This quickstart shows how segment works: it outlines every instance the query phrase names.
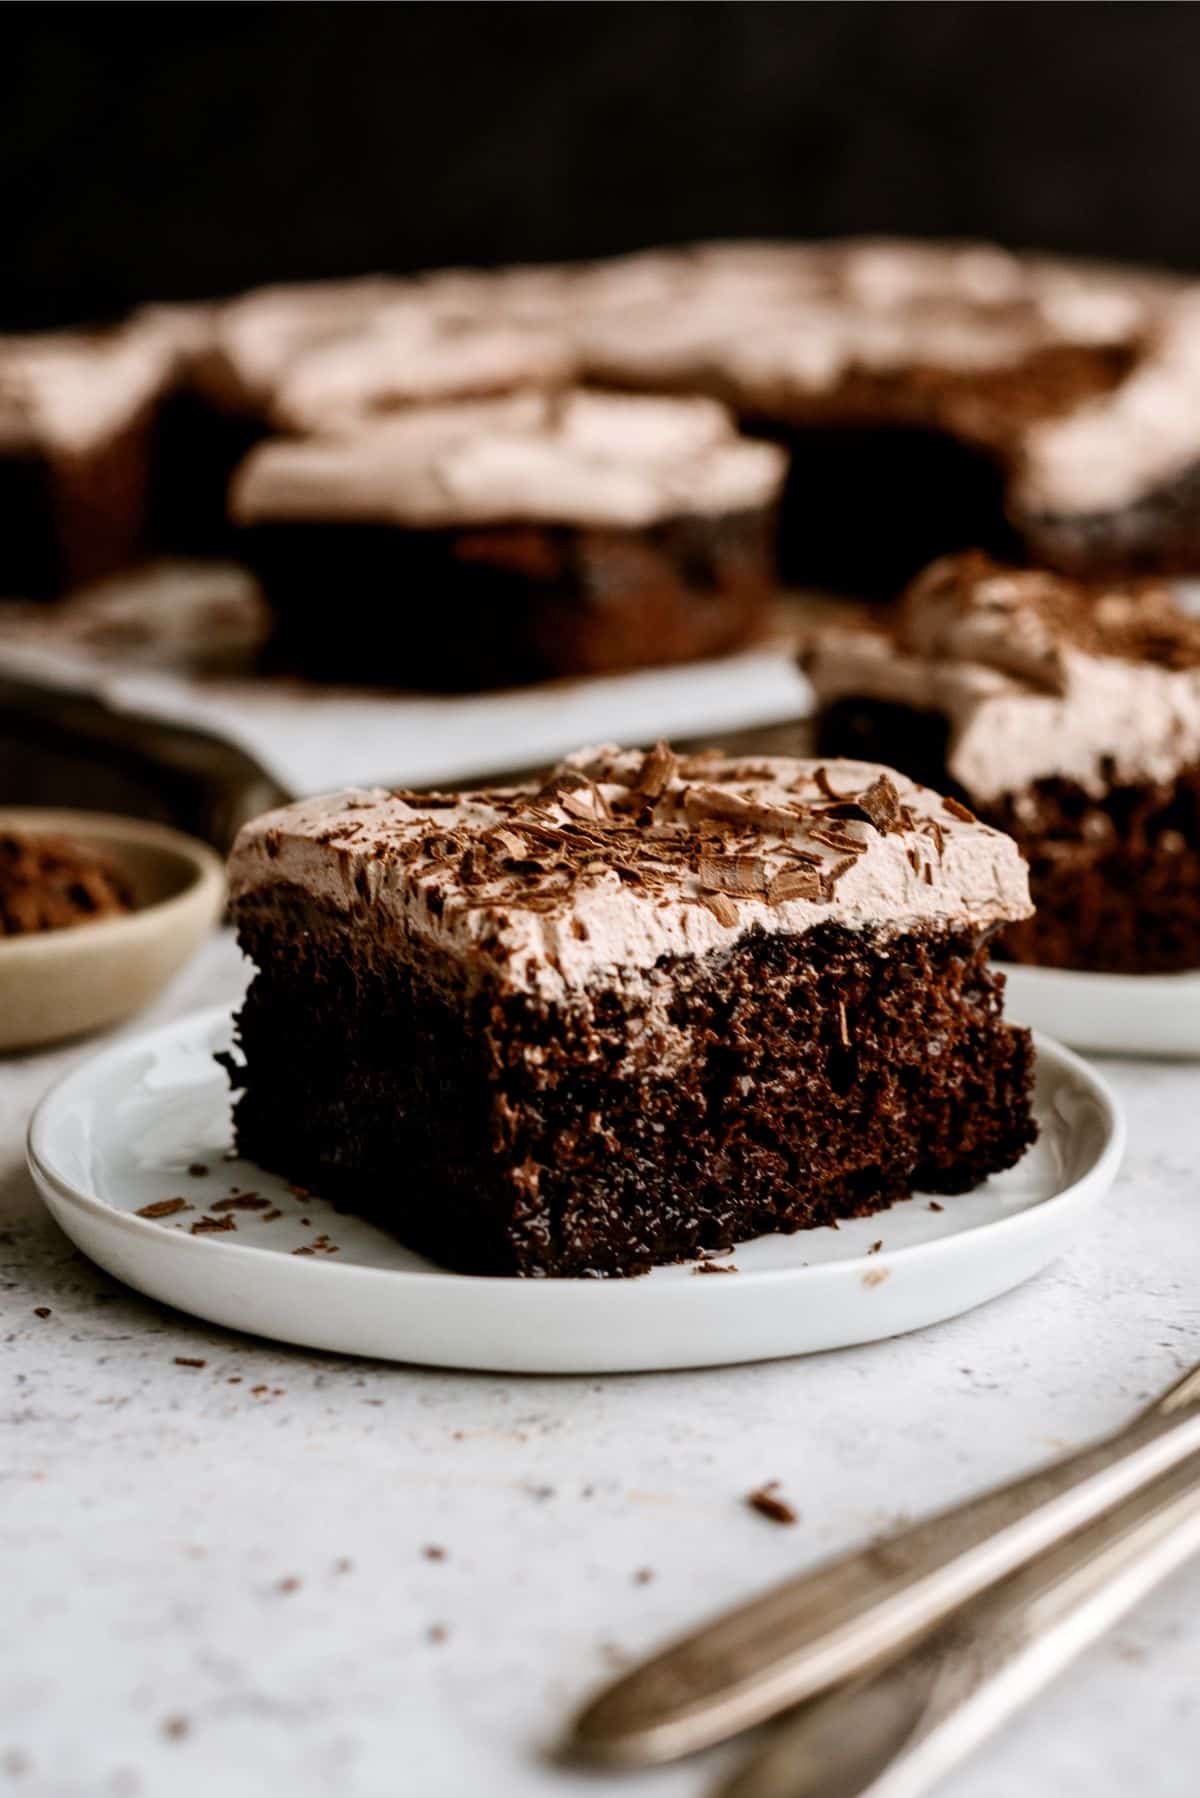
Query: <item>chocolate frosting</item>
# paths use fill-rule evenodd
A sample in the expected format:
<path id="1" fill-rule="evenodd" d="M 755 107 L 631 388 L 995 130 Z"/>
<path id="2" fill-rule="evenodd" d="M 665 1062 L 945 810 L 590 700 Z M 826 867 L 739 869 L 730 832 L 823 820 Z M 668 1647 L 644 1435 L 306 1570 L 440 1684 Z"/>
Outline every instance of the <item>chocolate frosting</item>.
<path id="1" fill-rule="evenodd" d="M 1186 614 L 1162 582 L 1083 584 L 1037 570 L 1006 568 L 974 552 L 937 561 L 908 587 L 892 628 L 869 630 L 830 627 L 816 633 L 804 663 L 822 705 L 856 696 L 943 713 L 950 724 L 947 771 L 981 805 L 1047 778 L 1065 778 L 1099 798 L 1111 785 L 1170 781 L 1200 758 L 1200 619 Z"/>
<path id="2" fill-rule="evenodd" d="M 527 393 L 455 407 L 415 408 L 344 437 L 268 441 L 252 453 L 236 475 L 229 500 L 233 516 L 243 524 L 292 518 L 388 521 L 415 528 L 518 521 L 638 528 L 669 517 L 759 509 L 774 502 L 782 485 L 786 459 L 777 447 L 739 437 L 727 411 L 713 400 L 611 395 L 574 391 L 561 396 Z"/>
<path id="3" fill-rule="evenodd" d="M 22 450 L 77 453 L 104 441 L 155 403 L 172 383 L 182 355 L 181 341 L 163 318 L 153 316 L 110 331 L 61 333 L 0 339 L 0 449 L 9 454 Z"/>
<path id="4" fill-rule="evenodd" d="M 434 946 L 463 964 L 472 977 L 554 997 L 614 980 L 658 980 L 663 959 L 719 952 L 753 931 L 796 935 L 828 922 L 891 936 L 921 927 L 986 929 L 1030 914 L 1025 866 L 1012 840 L 976 821 L 960 806 L 874 764 L 776 759 L 737 761 L 714 754 L 680 759 L 663 743 L 647 755 L 607 747 L 574 754 L 540 787 L 441 795 L 355 791 L 307 801 L 267 814 L 242 829 L 229 864 L 234 903 L 287 887 L 347 915 L 389 954 L 407 954 L 412 943 Z"/>

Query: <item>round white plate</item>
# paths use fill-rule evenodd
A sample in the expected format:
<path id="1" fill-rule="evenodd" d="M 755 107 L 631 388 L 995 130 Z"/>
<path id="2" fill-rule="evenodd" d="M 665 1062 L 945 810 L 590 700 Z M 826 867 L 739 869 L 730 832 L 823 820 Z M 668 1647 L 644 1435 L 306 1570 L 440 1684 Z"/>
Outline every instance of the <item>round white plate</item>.
<path id="1" fill-rule="evenodd" d="M 1181 1057 L 1200 1056 L 1200 970 L 1168 974 L 1128 975 L 1004 964 L 1007 980 L 1005 1012 L 1010 1019 L 1059 1038 L 1078 1049 L 1101 1053 Z"/>
<path id="2" fill-rule="evenodd" d="M 218 1324 L 314 1348 L 471 1369 L 565 1373 L 671 1369 L 785 1356 L 861 1343 L 920 1328 L 976 1306 L 1027 1279 L 1057 1255 L 1111 1183 L 1121 1155 L 1124 1128 L 1113 1097 L 1092 1069 L 1052 1041 L 1040 1040 L 1036 1103 L 1042 1136 L 1017 1167 L 968 1194 L 932 1203 L 919 1195 L 871 1218 L 742 1245 L 729 1257 L 739 1272 L 697 1276 L 694 1263 L 627 1280 L 527 1280 L 467 1277 L 438 1270 L 372 1226 L 290 1188 L 248 1162 L 231 1159 L 227 1079 L 212 1057 L 232 1040 L 230 1014 L 213 1009 L 111 1047 L 67 1076 L 40 1103 L 29 1130 L 29 1165 L 48 1206 L 68 1235 L 99 1265 L 140 1291 Z M 154 1222 L 134 1214 L 147 1205 L 179 1196 L 192 1208 Z M 218 1209 L 234 1189 L 268 1200 L 274 1212 Z M 204 1212 L 235 1217 L 234 1232 L 191 1234 Z M 323 1238 L 338 1252 L 293 1253 Z M 210 1170 L 201 1178 L 187 1171 L 200 1162 Z"/>

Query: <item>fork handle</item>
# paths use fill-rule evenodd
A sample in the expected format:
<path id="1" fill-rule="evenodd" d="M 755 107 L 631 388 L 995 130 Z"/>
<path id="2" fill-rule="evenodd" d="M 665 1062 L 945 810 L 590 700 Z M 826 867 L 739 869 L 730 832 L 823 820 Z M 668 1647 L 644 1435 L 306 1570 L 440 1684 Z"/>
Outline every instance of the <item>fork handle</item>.
<path id="1" fill-rule="evenodd" d="M 1200 1450 L 1200 1369 L 1195 1369 L 1122 1431 L 1054 1465 L 930 1518 L 885 1541 L 794 1578 L 696 1631 L 609 1687 L 577 1718 L 572 1745 L 589 1758 L 629 1766 L 670 1760 L 735 1735 L 900 1652 L 970 1599 Z"/>
<path id="2" fill-rule="evenodd" d="M 977 1598 L 903 1658 L 810 1704 L 773 1732 L 762 1749 L 721 1790 L 720 1798 L 920 1798 L 1161 1581 L 1200 1550 L 1200 1456 L 1195 1456 Z"/>

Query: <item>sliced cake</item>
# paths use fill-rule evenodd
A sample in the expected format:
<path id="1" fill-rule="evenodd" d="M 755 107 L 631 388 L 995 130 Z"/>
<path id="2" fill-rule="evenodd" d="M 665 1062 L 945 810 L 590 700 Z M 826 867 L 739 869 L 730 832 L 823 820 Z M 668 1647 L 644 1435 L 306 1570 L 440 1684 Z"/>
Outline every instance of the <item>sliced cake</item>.
<path id="1" fill-rule="evenodd" d="M 1049 965 L 1133 973 L 1200 967 L 1200 620 L 1184 612 L 1167 586 L 1153 581 L 1083 584 L 1042 571 L 1010 568 L 973 553 L 937 561 L 907 589 L 893 624 L 875 629 L 826 628 L 817 634 L 804 660 L 821 704 L 816 745 L 821 753 L 876 756 L 944 790 L 1016 839 L 1028 861 L 1036 915 L 1007 929 L 1002 946 L 1015 959 Z"/>
<path id="2" fill-rule="evenodd" d="M 534 1275 L 626 1274 L 757 1236 L 869 1213 L 920 1188 L 954 1194 L 1015 1163 L 1033 1138 L 1030 1037 L 1002 1018 L 1002 978 L 988 961 L 990 935 L 1029 914 L 1026 870 L 1012 841 L 899 775 L 857 762 L 681 760 L 662 744 L 647 755 L 610 749 L 580 752 L 536 788 L 444 794 L 349 792 L 271 812 L 242 830 L 230 862 L 238 938 L 257 969 L 238 1020 L 236 1133 L 240 1153 L 382 1225 L 433 1259 L 468 1272 Z"/>
<path id="3" fill-rule="evenodd" d="M 722 653 L 746 642 L 762 621 L 772 589 L 775 509 L 785 470 L 781 450 L 739 436 L 728 413 L 715 401 L 532 391 L 471 402 L 414 407 L 341 436 L 270 440 L 253 452 L 237 473 L 230 500 L 246 553 L 276 617 L 276 654 L 284 667 L 316 677 L 415 687 L 468 688 L 690 660 Z"/>

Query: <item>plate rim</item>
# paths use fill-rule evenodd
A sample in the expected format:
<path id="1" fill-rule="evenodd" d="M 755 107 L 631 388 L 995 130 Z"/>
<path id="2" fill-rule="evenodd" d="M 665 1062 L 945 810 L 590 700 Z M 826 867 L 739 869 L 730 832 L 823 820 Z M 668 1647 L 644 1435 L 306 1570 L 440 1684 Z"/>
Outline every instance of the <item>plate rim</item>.
<path id="1" fill-rule="evenodd" d="M 1008 979 L 1014 976 L 1075 984 L 1093 983 L 1113 992 L 1136 992 L 1140 994 L 1177 991 L 1181 985 L 1194 985 L 1200 990 L 1200 967 L 1136 974 L 1102 970 L 1059 967 L 1034 963 L 994 962 L 994 967 Z"/>
<path id="2" fill-rule="evenodd" d="M 1063 1189 L 1022 1210 L 925 1242 L 818 1264 L 743 1270 L 736 1289 L 769 1286 L 804 1278 L 812 1284 L 843 1281 L 882 1266 L 922 1269 L 953 1258 L 982 1239 L 1011 1238 L 1037 1228 L 1051 1207 L 1055 1216 L 1085 1201 L 1098 1182 L 1107 1190 L 1116 1176 L 1125 1152 L 1127 1133 L 1123 1109 L 1107 1080 L 1083 1057 L 1043 1032 L 1034 1030 L 1035 1052 L 1082 1085 L 1100 1108 L 1105 1126 L 1104 1142 L 1092 1162 Z M 26 1159 L 36 1185 L 50 1187 L 60 1201 L 143 1242 L 171 1243 L 177 1252 L 280 1258 L 278 1251 L 266 1246 L 165 1233 L 154 1221 L 123 1210 L 78 1187 L 50 1164 L 44 1142 L 56 1109 L 76 1084 L 85 1081 L 103 1066 L 190 1029 L 197 1032 L 234 1015 L 233 1005 L 201 1007 L 151 1030 L 123 1037 L 70 1069 L 49 1087 L 34 1108 L 26 1133 Z M 673 1288 L 641 1278 L 597 1278 L 559 1275 L 524 1279 L 510 1275 L 471 1275 L 432 1265 L 416 1269 L 379 1267 L 357 1262 L 331 1264 L 288 1260 L 292 1275 L 303 1280 L 323 1279 L 328 1273 L 423 1288 L 431 1283 L 443 1291 L 448 1281 L 472 1291 L 519 1294 L 523 1305 L 556 1302 L 567 1288 L 589 1305 L 658 1302 L 667 1290 L 695 1292 L 692 1300 L 675 1301 L 711 1308 L 725 1282 L 678 1282 Z"/>

